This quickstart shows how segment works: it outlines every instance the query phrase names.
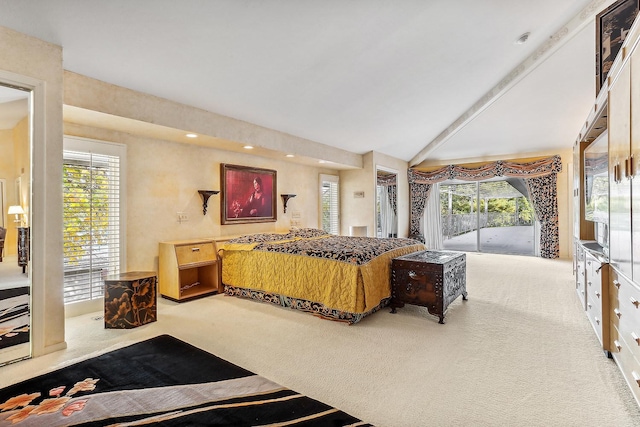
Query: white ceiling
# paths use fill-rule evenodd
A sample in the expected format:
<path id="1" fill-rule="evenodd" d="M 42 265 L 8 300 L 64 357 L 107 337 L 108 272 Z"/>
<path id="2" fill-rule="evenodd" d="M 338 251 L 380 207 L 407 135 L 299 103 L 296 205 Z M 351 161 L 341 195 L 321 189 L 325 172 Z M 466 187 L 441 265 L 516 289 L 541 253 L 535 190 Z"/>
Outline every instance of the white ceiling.
<path id="1" fill-rule="evenodd" d="M 64 69 L 117 85 L 151 94 L 353 152 L 364 153 L 372 150 L 414 163 L 570 149 L 595 99 L 595 14 L 611 4 L 612 0 L 134 0 L 0 0 L 0 25 L 63 46 Z M 526 31 L 531 33 L 526 44 L 514 43 Z"/>

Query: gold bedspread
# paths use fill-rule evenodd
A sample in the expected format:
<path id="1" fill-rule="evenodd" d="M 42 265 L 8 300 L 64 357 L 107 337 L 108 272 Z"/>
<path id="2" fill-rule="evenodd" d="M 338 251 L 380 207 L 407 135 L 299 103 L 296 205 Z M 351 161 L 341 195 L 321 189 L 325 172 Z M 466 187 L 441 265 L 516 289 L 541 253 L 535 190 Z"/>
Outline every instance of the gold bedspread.
<path id="1" fill-rule="evenodd" d="M 282 236 L 278 241 L 256 242 L 231 241 L 225 244 L 222 253 L 222 282 L 227 286 L 265 292 L 318 303 L 331 310 L 359 314 L 370 312 L 391 296 L 390 277 L 391 259 L 426 248 L 421 243 L 408 239 L 380 239 L 363 237 L 325 236 L 308 237 Z"/>

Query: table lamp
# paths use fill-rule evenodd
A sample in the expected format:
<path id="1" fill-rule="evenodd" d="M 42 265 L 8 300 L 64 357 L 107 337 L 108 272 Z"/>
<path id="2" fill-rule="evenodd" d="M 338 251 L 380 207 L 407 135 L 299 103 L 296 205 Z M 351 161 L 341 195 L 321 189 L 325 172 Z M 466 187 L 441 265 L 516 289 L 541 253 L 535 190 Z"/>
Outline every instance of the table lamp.
<path id="1" fill-rule="evenodd" d="M 10 215 L 15 215 L 15 219 L 14 222 L 16 223 L 20 223 L 21 225 L 22 221 L 19 215 L 23 215 L 25 212 L 21 206 L 19 205 L 11 205 L 13 206 L 9 206 L 8 213 Z"/>

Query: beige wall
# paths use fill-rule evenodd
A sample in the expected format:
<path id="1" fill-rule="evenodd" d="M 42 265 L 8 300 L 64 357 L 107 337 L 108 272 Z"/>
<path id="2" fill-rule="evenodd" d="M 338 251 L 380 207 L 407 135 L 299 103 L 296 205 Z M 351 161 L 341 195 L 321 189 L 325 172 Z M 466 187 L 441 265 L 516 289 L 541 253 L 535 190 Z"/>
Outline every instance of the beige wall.
<path id="1" fill-rule="evenodd" d="M 367 226 L 368 236 L 372 237 L 376 236 L 376 171 L 378 167 L 388 170 L 394 170 L 398 172 L 398 237 L 407 237 L 409 232 L 409 191 L 407 175 L 408 162 L 372 151 L 363 155 L 363 168 L 356 170 L 341 171 L 340 176 L 341 200 L 341 234 L 349 235 L 351 226 Z M 364 193 L 364 197 L 354 197 L 357 192 Z"/>
<path id="2" fill-rule="evenodd" d="M 31 188 L 30 220 L 31 234 L 31 261 L 29 269 L 32 286 L 32 352 L 36 356 L 64 348 L 64 312 L 62 286 L 62 264 L 59 256 L 62 252 L 62 190 L 60 185 L 62 177 L 62 84 L 63 76 L 61 47 L 33 38 L 0 26 L 0 81 L 31 89 L 33 94 L 34 127 L 31 165 L 33 165 L 30 182 L 23 183 L 23 189 Z"/>
<path id="3" fill-rule="evenodd" d="M 16 201 L 15 186 L 15 171 L 13 162 L 14 156 L 13 130 L 10 129 L 6 130 L 0 130 L 0 158 L 0 179 L 5 180 L 5 200 L 4 211 L 0 213 L 4 219 L 4 226 L 7 230 L 7 235 L 5 236 L 4 251 L 4 255 L 15 255 L 17 251 L 16 244 L 16 233 L 12 217 L 7 214 L 8 207 Z"/>
<path id="4" fill-rule="evenodd" d="M 351 227 L 367 227 L 367 236 L 375 236 L 375 200 L 376 196 L 375 181 L 375 171 L 373 163 L 373 153 L 369 152 L 363 156 L 363 169 L 340 171 L 340 234 L 349 236 Z M 358 197 L 355 193 L 364 194 L 364 197 Z"/>
<path id="5" fill-rule="evenodd" d="M 30 139 L 30 121 L 28 117 L 20 121 L 13 130 L 14 154 L 14 171 L 15 179 L 20 179 L 19 193 L 17 196 L 20 206 L 24 209 L 25 213 L 23 217 L 22 223 L 25 227 L 29 225 L 28 221 L 30 217 L 30 193 L 31 183 L 30 179 L 31 175 L 30 147 L 29 143 Z"/>
<path id="6" fill-rule="evenodd" d="M 5 228 L 7 228 L 7 234 L 5 239 L 4 250 L 4 255 L 17 255 L 17 233 L 14 215 L 8 216 L 6 211 L 10 205 L 20 204 L 26 212 L 22 219 L 24 225 L 28 225 L 30 199 L 29 194 L 31 170 L 29 151 L 29 118 L 24 118 L 13 129 L 0 131 L 0 166 L 0 179 L 4 179 L 6 183 L 5 194 L 5 211 L 1 213 L 5 218 Z M 16 182 L 19 178 L 21 183 L 20 194 L 16 193 Z"/>
<path id="7" fill-rule="evenodd" d="M 204 147 L 135 136 L 125 133 L 69 123 L 65 123 L 65 135 L 75 136 L 124 144 L 127 148 L 127 199 L 127 270 L 158 270 L 158 242 L 165 241 L 209 237 L 231 236 L 249 233 L 289 230 L 293 213 L 299 214 L 300 227 L 318 227 L 319 195 L 319 173 L 338 174 L 333 170 L 316 168 Z M 206 216 L 202 212 L 202 199 L 197 190 L 220 190 L 220 162 L 277 170 L 277 221 L 265 223 L 220 225 L 220 195 L 210 196 Z M 287 213 L 283 213 L 281 193 L 292 193 L 298 195 L 289 201 Z M 177 212 L 187 213 L 188 221 L 178 223 Z"/>

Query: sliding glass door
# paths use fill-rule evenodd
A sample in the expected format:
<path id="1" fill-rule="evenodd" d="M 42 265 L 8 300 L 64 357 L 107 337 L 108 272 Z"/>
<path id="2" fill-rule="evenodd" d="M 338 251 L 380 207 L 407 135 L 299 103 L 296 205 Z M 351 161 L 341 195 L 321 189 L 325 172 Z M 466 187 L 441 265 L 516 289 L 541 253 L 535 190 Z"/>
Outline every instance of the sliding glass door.
<path id="1" fill-rule="evenodd" d="M 443 249 L 492 253 L 527 255 L 535 256 L 535 223 L 533 209 L 528 199 L 527 189 L 521 179 L 504 179 L 470 183 L 448 181 L 440 185 L 440 194 L 443 229 Z"/>

